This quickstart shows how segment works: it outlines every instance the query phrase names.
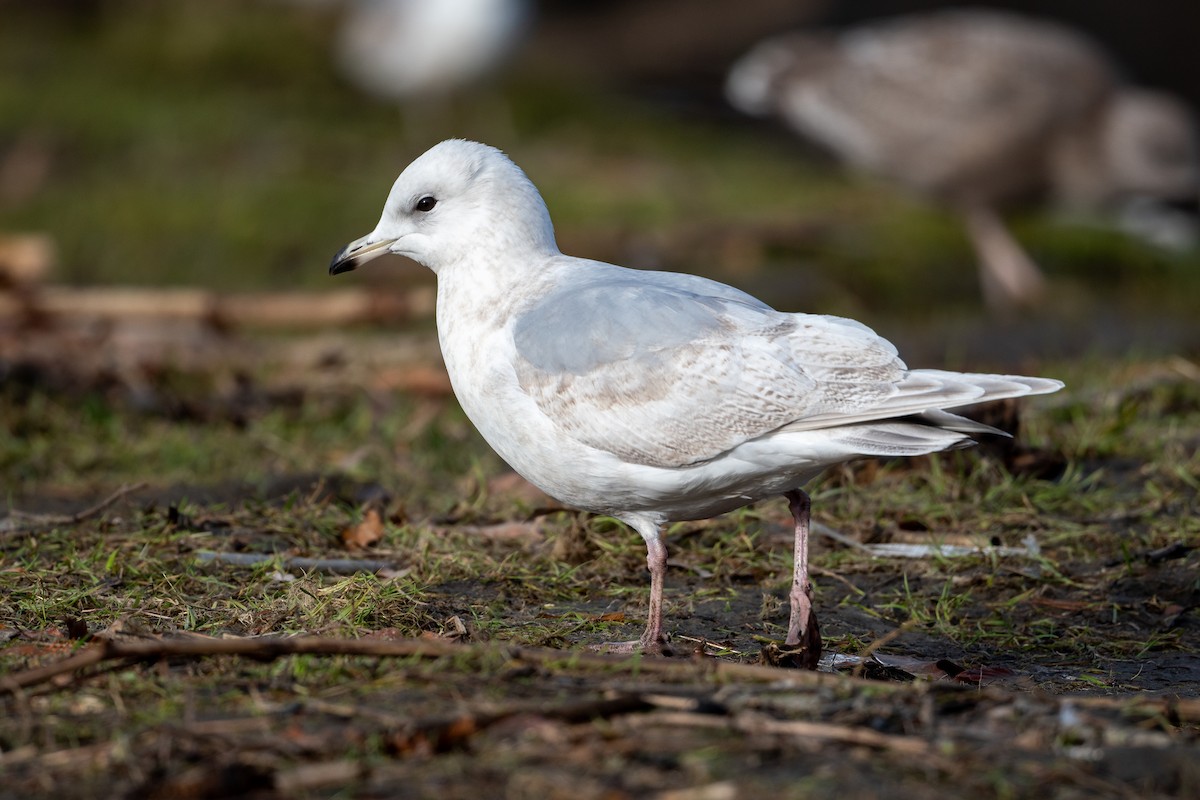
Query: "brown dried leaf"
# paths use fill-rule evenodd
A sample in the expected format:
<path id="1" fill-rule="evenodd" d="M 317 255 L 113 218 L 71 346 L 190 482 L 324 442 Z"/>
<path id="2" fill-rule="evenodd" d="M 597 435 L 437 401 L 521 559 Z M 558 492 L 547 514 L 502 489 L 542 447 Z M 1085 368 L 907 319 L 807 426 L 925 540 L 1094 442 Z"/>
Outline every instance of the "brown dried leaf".
<path id="1" fill-rule="evenodd" d="M 376 543 L 384 536 L 384 525 L 382 517 L 379 511 L 375 509 L 370 509 L 365 513 L 361 522 L 343 530 L 341 537 L 344 545 L 351 550 L 364 549 Z"/>

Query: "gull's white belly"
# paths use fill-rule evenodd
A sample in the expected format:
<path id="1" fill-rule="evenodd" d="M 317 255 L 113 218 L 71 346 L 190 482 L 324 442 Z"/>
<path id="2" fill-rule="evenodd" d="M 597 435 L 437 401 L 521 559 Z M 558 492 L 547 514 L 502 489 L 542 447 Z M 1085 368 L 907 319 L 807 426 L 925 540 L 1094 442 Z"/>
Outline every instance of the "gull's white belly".
<path id="1" fill-rule="evenodd" d="M 841 453 L 823 459 L 819 441 L 800 450 L 793 446 L 800 433 L 749 442 L 713 460 L 680 468 L 665 468 L 627 462 L 612 453 L 582 444 L 557 427 L 521 388 L 513 370 L 507 333 L 499 329 L 469 340 L 458 339 L 453 326 L 443 334 L 443 353 L 454 390 L 464 411 L 492 448 L 517 472 L 551 496 L 571 506 L 598 513 L 653 512 L 668 520 L 702 519 L 740 507 L 758 499 L 800 487 L 830 464 L 842 459 Z M 810 434 L 803 438 L 816 440 L 820 437 Z"/>

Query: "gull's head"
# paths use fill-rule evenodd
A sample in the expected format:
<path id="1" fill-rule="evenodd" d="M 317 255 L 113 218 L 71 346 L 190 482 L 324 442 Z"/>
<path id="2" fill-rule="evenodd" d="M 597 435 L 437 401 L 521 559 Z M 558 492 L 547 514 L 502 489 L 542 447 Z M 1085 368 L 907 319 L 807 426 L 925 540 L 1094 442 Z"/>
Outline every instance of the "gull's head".
<path id="1" fill-rule="evenodd" d="M 800 82 L 824 68 L 836 57 L 835 43 L 827 37 L 817 34 L 801 32 L 781 34 L 764 40 L 735 62 L 728 72 L 725 85 L 725 96 L 729 103 L 738 110 L 751 116 L 765 116 L 777 113 L 786 102 L 788 96 Z"/>
<path id="2" fill-rule="evenodd" d="M 498 149 L 479 143 L 462 140 L 449 140 L 439 143 L 412 162 L 397 178 L 387 199 L 380 221 L 372 232 L 350 243 L 335 255 L 329 267 L 330 275 L 348 271 L 387 252 L 405 256 L 435 271 L 477 254 L 505 252 L 530 256 L 557 252 L 552 225 L 545 205 L 536 188 L 520 168 Z"/>
<path id="3" fill-rule="evenodd" d="M 1194 200 L 1200 191 L 1200 135 L 1190 110 L 1171 96 L 1147 90 L 1129 89 L 1118 94 L 1111 103 L 1102 125 L 1102 145 L 1112 192 L 1128 196 L 1138 196 L 1170 200 Z"/>

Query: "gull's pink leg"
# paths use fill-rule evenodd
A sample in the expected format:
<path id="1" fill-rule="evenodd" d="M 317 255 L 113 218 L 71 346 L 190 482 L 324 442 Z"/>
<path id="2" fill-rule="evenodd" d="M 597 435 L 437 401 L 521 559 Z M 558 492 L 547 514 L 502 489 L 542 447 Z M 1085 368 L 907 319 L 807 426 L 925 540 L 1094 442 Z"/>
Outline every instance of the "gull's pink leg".
<path id="1" fill-rule="evenodd" d="M 662 605 L 667 556 L 667 549 L 659 538 L 647 542 L 647 564 L 651 577 L 651 583 L 647 627 L 640 640 L 643 649 L 647 652 L 661 652 L 664 640 L 662 632 Z"/>
<path id="2" fill-rule="evenodd" d="M 640 639 L 627 642 L 617 642 L 594 645 L 593 649 L 604 652 L 621 654 L 639 652 L 663 654 L 665 641 L 662 622 L 664 582 L 666 570 L 667 549 L 660 536 L 658 520 L 639 517 L 634 517 L 624 520 L 641 534 L 647 546 L 647 565 L 651 579 L 648 619 L 646 628 Z"/>
<path id="3" fill-rule="evenodd" d="M 808 545 L 810 514 L 810 497 L 801 490 L 793 490 L 785 493 L 795 524 L 793 580 L 789 597 L 791 609 L 788 634 L 784 644 L 799 653 L 799 665 L 814 670 L 819 660 L 821 651 L 821 638 L 812 600 L 812 588 L 808 573 Z"/>

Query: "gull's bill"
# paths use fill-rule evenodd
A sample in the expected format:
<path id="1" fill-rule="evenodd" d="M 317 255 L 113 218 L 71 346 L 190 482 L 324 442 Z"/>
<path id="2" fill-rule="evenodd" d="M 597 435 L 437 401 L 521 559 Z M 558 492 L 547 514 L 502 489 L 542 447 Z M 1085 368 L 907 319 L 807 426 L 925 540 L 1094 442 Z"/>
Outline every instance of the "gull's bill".
<path id="1" fill-rule="evenodd" d="M 362 237 L 348 244 L 335 254 L 330 264 L 329 275 L 335 275 L 353 270 L 365 263 L 388 252 L 395 239 L 381 238 L 374 238 L 374 233 Z"/>

